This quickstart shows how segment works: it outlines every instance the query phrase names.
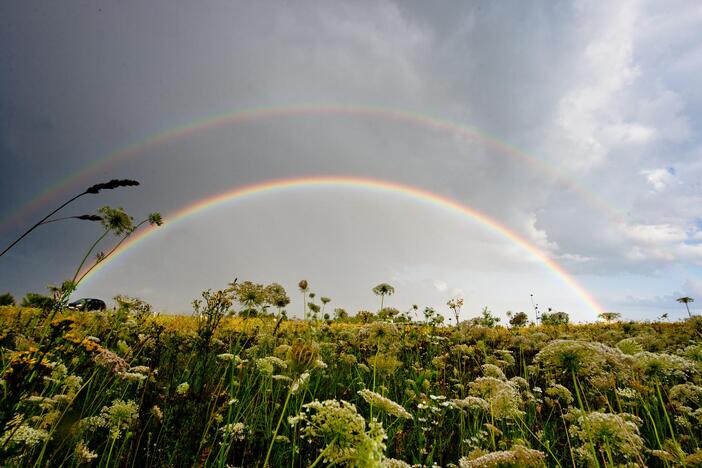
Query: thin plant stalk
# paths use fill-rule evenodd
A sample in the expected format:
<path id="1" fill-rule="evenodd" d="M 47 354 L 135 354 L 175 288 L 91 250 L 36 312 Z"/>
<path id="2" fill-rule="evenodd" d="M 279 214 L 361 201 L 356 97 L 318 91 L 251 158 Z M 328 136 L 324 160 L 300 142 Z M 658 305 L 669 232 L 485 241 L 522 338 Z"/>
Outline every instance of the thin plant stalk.
<path id="1" fill-rule="evenodd" d="M 561 463 L 560 462 L 553 452 L 551 451 L 550 447 L 542 443 L 541 441 L 528 426 L 524 420 L 518 417 L 515 419 L 520 422 L 525 429 L 544 447 L 553 458 L 558 466 L 562 467 Z"/>
<path id="2" fill-rule="evenodd" d="M 660 385 L 656 382 L 656 388 L 659 400 L 664 413 L 665 418 L 667 422 L 673 441 L 678 449 L 680 448 L 675 436 L 675 432 L 674 430 L 663 399 L 661 394 Z"/>
<path id="3" fill-rule="evenodd" d="M 111 250 L 92 265 L 76 280 L 76 284 L 80 283 L 97 265 L 105 260 L 111 256 L 132 234 L 134 232 L 141 226 L 146 223 L 149 219 L 146 219 L 137 224 L 130 232 L 123 236 L 120 240 Z"/>
<path id="4" fill-rule="evenodd" d="M 323 458 L 323 457 L 330 448 L 336 442 L 337 438 L 335 438 L 330 444 L 329 443 L 310 466 L 310 468 L 314 468 Z"/>
<path id="5" fill-rule="evenodd" d="M 581 397 L 578 382 L 574 370 L 571 370 L 572 379 L 576 392 L 578 402 L 580 409 L 583 414 L 583 420 L 588 438 L 590 442 L 590 446 L 595 463 L 598 468 L 600 467 L 599 459 L 595 450 L 594 444 L 590 430 L 589 424 L 587 421 L 587 413 Z"/>
<path id="6" fill-rule="evenodd" d="M 0 253 L 0 257 L 7 252 L 35 229 L 46 222 L 49 218 L 65 207 L 84 195 L 91 194 L 96 194 L 103 190 L 110 190 L 119 187 L 135 186 L 140 184 L 136 181 L 127 179 L 118 180 L 114 179 L 106 183 L 100 183 L 92 186 L 68 200 L 47 215 L 31 227 L 18 238 L 14 241 Z"/>
<path id="7" fill-rule="evenodd" d="M 266 468 L 268 464 L 273 447 L 274 444 L 283 419 L 286 413 L 286 411 L 290 398 L 292 394 L 292 384 L 291 384 L 283 407 L 270 443 L 267 452 L 266 457 L 264 461 L 263 467 Z"/>
<path id="8" fill-rule="evenodd" d="M 74 201 L 90 192 L 85 191 L 75 196 L 67 201 L 51 212 L 31 227 L 18 238 L 14 241 L 0 253 L 0 256 L 4 255 L 7 252 L 25 237 L 42 224 L 46 221 L 53 215 Z"/>

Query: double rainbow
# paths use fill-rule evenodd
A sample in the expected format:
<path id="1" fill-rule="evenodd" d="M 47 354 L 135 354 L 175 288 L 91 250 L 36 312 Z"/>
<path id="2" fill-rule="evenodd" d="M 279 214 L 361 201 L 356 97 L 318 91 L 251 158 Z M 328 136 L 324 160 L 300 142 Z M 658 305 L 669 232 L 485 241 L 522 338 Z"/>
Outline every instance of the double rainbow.
<path id="1" fill-rule="evenodd" d="M 504 237 L 528 252 L 550 270 L 565 284 L 579 296 L 596 315 L 604 310 L 596 301 L 565 269 L 527 240 L 483 213 L 457 201 L 419 188 L 394 182 L 364 178 L 348 177 L 326 177 L 325 176 L 275 180 L 235 188 L 200 200 L 186 206 L 164 217 L 165 225 L 159 228 L 148 228 L 134 235 L 125 242 L 121 248 L 86 275 L 85 280 L 89 280 L 126 252 L 135 248 L 147 239 L 170 226 L 190 220 L 198 214 L 213 210 L 229 203 L 242 202 L 262 194 L 281 194 L 287 192 L 315 188 L 346 189 L 363 190 L 383 194 L 394 194 L 463 216 Z"/>
<path id="2" fill-rule="evenodd" d="M 80 182 L 89 185 L 95 183 L 94 176 L 100 173 L 104 173 L 119 163 L 141 156 L 150 156 L 149 151 L 163 145 L 185 139 L 191 136 L 221 128 L 246 123 L 308 115 L 329 115 L 348 116 L 395 121 L 453 135 L 459 138 L 475 142 L 495 150 L 500 154 L 510 157 L 535 169 L 558 183 L 563 187 L 576 193 L 590 205 L 610 216 L 621 216 L 620 212 L 607 203 L 596 194 L 588 190 L 566 174 L 508 143 L 480 129 L 459 124 L 443 119 L 414 112 L 366 106 L 332 105 L 300 105 L 296 106 L 250 109 L 216 115 L 165 130 L 106 155 L 48 188 L 31 200 L 21 205 L 0 221 L 0 233 L 32 212 L 77 189 Z"/>

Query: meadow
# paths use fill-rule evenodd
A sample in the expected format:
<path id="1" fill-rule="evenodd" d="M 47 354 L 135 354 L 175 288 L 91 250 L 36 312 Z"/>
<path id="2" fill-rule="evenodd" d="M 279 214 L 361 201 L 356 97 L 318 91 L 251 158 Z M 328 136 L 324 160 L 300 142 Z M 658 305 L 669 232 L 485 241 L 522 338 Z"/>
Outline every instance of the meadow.
<path id="1" fill-rule="evenodd" d="M 242 297 L 225 290 L 204 292 L 190 316 L 158 315 L 140 299 L 118 298 L 117 307 L 99 313 L 0 306 L 0 340 L 2 363 L 0 459 L 4 466 L 214 466 L 219 467 L 386 466 L 702 466 L 702 344 L 702 319 L 696 316 L 680 322 L 621 322 L 503 327 L 491 320 L 476 320 L 447 325 L 428 314 L 422 319 L 381 306 L 380 313 L 363 312 L 350 317 L 338 310 L 334 318 L 319 318 L 318 307 L 306 304 L 306 321 L 255 308 L 232 309 Z"/>

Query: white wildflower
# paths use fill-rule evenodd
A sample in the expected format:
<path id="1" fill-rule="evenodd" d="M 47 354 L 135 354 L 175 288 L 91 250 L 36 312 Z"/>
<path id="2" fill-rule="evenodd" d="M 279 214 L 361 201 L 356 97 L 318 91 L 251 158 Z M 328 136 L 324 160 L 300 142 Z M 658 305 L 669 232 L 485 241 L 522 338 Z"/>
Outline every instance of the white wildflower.
<path id="1" fill-rule="evenodd" d="M 241 441 L 245 439 L 246 427 L 243 423 L 239 422 L 240 423 L 231 423 L 224 426 L 219 429 L 223 433 L 224 437 L 232 440 Z"/>
<path id="2" fill-rule="evenodd" d="M 80 440 L 76 446 L 74 451 L 74 455 L 75 459 L 78 464 L 89 464 L 98 457 L 97 453 L 90 450 L 83 440 Z"/>
<path id="3" fill-rule="evenodd" d="M 373 406 L 389 414 L 399 418 L 408 419 L 413 419 L 413 416 L 397 403 L 377 393 L 367 389 L 365 389 L 357 392 L 364 400 Z"/>
<path id="4" fill-rule="evenodd" d="M 309 380 L 310 376 L 309 372 L 305 372 L 293 382 L 290 389 L 290 393 L 293 395 L 297 394 L 297 392 L 305 386 Z"/>
<path id="5" fill-rule="evenodd" d="M 190 386 L 188 382 L 183 382 L 176 387 L 176 393 L 181 396 L 185 396 L 189 391 Z"/>

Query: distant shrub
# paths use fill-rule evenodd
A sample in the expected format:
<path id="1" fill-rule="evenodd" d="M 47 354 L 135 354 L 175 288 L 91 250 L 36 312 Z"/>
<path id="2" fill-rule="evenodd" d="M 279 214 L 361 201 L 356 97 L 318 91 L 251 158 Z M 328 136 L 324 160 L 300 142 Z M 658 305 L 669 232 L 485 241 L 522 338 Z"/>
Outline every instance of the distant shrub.
<path id="1" fill-rule="evenodd" d="M 513 327 L 517 328 L 525 326 L 528 322 L 528 315 L 524 312 L 518 312 L 512 316 L 509 321 L 509 324 Z"/>
<path id="2" fill-rule="evenodd" d="M 541 323 L 544 325 L 564 325 L 569 323 L 569 315 L 565 312 L 554 312 L 552 313 L 543 313 L 541 316 Z"/>
<path id="3" fill-rule="evenodd" d="M 481 315 L 468 320 L 468 323 L 473 326 L 485 327 L 490 328 L 495 327 L 501 320 L 500 318 L 495 316 L 488 308 L 489 307 L 484 307 L 481 312 Z"/>
<path id="4" fill-rule="evenodd" d="M 14 297 L 8 292 L 0 295 L 0 306 L 12 306 L 16 305 Z"/>
<path id="5" fill-rule="evenodd" d="M 390 307 L 386 307 L 382 309 L 377 313 L 377 318 L 381 320 L 391 320 L 401 312 L 398 309 Z"/>
<path id="6" fill-rule="evenodd" d="M 27 307 L 36 308 L 44 310 L 47 310 L 51 308 L 53 304 L 53 299 L 47 296 L 42 295 L 37 293 L 27 293 L 23 299 L 21 303 L 21 307 Z"/>
<path id="7" fill-rule="evenodd" d="M 359 321 L 362 323 L 369 323 L 373 321 L 376 315 L 369 311 L 363 310 L 357 312 L 356 317 L 357 321 Z"/>
<path id="8" fill-rule="evenodd" d="M 129 312 L 134 313 L 137 317 L 142 318 L 152 315 L 153 311 L 150 304 L 138 298 L 123 295 L 119 295 L 114 297 L 115 302 L 117 303 L 117 310 L 123 312 Z"/>

